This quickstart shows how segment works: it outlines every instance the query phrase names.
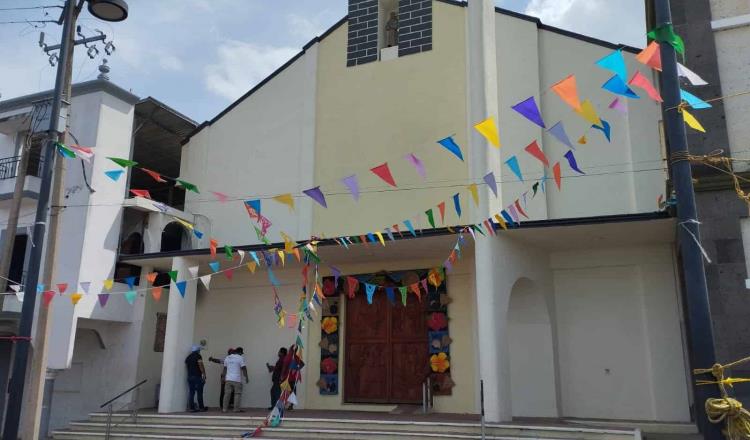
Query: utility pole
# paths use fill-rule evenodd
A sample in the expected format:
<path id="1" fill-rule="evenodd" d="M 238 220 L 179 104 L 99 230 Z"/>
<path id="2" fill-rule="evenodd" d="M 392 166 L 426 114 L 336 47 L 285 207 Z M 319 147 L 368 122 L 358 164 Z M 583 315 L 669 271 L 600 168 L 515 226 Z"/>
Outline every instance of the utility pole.
<path id="1" fill-rule="evenodd" d="M 710 368 L 715 362 L 714 340 L 707 285 L 700 242 L 700 235 L 690 162 L 687 157 L 688 151 L 684 120 L 679 109 L 681 102 L 676 53 L 674 47 L 665 42 L 660 45 L 662 63 L 661 86 L 663 101 L 663 115 L 669 148 L 669 161 L 673 183 L 677 199 L 678 237 L 681 253 L 685 292 L 684 292 L 687 316 L 689 348 L 692 368 Z M 706 440 L 719 440 L 723 438 L 718 424 L 709 423 L 703 404 L 708 398 L 719 396 L 717 387 L 695 385 L 695 380 L 691 377 L 693 383 L 695 415 L 700 430 Z M 655 15 L 657 26 L 672 26 L 669 0 L 655 0 Z"/>
<path id="2" fill-rule="evenodd" d="M 59 139 L 59 126 L 63 108 L 63 94 L 71 80 L 66 68 L 72 56 L 72 48 L 70 42 L 74 34 L 76 6 L 74 0 L 66 0 L 63 12 L 63 34 L 52 105 L 47 145 L 45 149 L 41 184 L 33 232 L 33 242 L 36 246 L 32 247 L 29 270 L 23 290 L 28 293 L 23 302 L 18 335 L 22 338 L 16 342 L 12 374 L 9 389 L 9 396 L 3 436 L 3 440 L 17 440 L 22 406 L 32 326 L 36 302 L 42 297 L 36 293 L 44 247 L 46 226 L 52 181 L 52 173 L 55 160 L 55 144 Z"/>

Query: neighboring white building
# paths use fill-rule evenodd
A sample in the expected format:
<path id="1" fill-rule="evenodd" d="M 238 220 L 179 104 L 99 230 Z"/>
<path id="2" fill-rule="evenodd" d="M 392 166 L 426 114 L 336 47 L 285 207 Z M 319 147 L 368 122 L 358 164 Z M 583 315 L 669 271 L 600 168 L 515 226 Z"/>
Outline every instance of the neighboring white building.
<path id="1" fill-rule="evenodd" d="M 305 348 L 303 379 L 296 389 L 301 409 L 392 411 L 401 405 L 420 403 L 428 375 L 435 390 L 434 411 L 478 414 L 483 391 L 488 421 L 510 421 L 514 417 L 603 420 L 635 424 L 692 423 L 688 366 L 673 222 L 655 201 L 666 191 L 659 106 L 651 100 L 630 101 L 627 115 L 607 108 L 614 97 L 600 86 L 613 75 L 593 63 L 621 47 L 629 70 L 656 77 L 634 59 L 635 50 L 545 26 L 534 18 L 499 9 L 479 10 L 448 0 L 349 0 L 349 15 L 213 119 L 190 131 L 192 123 L 152 99 L 131 102 L 101 91 L 99 122 L 110 115 L 113 133 L 102 129 L 79 141 L 97 148 L 93 169 L 85 165 L 96 193 L 83 188 L 71 196 L 71 211 L 77 214 L 64 221 L 76 234 L 61 238 L 59 250 L 76 249 L 55 277 L 72 283 L 122 277 L 113 267 L 132 268 L 146 287 L 146 274 L 176 270 L 187 283 L 183 296 L 173 287 L 156 303 L 149 295 L 138 295 L 134 307 L 114 296 L 103 310 L 92 295 L 77 306 L 54 300 L 56 340 L 50 368 L 66 369 L 57 378 L 52 428 L 97 409 L 100 400 L 147 378 L 147 385 L 134 402 L 142 408 L 157 407 L 161 414 L 185 411 L 187 398 L 185 359 L 192 344 L 203 343 L 206 354 L 221 357 L 228 347 L 244 346 L 251 381 L 242 396 L 242 405 L 267 408 L 270 380 L 265 363 L 273 360 L 279 347 L 294 344 L 297 331 L 278 327 L 274 311 L 274 290 L 284 304 L 297 304 L 302 289 L 301 266 L 291 254 L 274 271 L 281 285 L 274 289 L 262 267 L 257 273 L 237 270 L 231 280 L 215 275 L 210 289 L 187 277 L 197 265 L 200 275 L 211 274 L 209 239 L 249 252 L 284 248 L 282 232 L 302 242 L 313 237 L 358 237 L 411 218 L 420 234 L 397 234 L 388 244 L 353 244 L 346 248 L 322 238 L 319 248 L 321 275 L 333 283 L 331 265 L 346 276 L 377 279 L 391 287 L 443 264 L 458 237 L 447 227 L 432 227 L 413 218 L 446 201 L 445 226 L 479 224 L 518 201 L 531 184 L 547 175 L 546 189 L 527 194 L 528 221 L 497 235 L 474 240 L 467 233 L 462 258 L 456 261 L 433 301 L 409 297 L 406 308 L 389 305 L 382 290 L 369 306 L 360 292 L 351 300 L 337 286 L 328 299 L 324 327 L 319 318 L 307 323 L 300 333 Z M 165 175 L 179 177 L 202 189 L 168 199 L 141 171 L 132 170 L 117 184 L 104 177 L 108 156 L 129 157 Z M 585 175 L 573 172 L 562 157 L 568 150 L 546 131 L 519 116 L 510 106 L 534 95 L 549 125 L 563 121 L 573 142 L 587 134 L 574 153 Z M 611 143 L 548 89 L 574 73 L 581 99 L 588 99 L 613 126 Z M 257 238 L 243 205 L 243 199 L 263 199 L 263 215 L 271 219 L 270 245 Z M 472 125 L 490 114 L 498 119 L 503 148 L 489 148 Z M 552 171 L 522 150 L 534 139 L 552 162 L 562 161 L 562 190 L 551 179 Z M 466 188 L 492 170 L 498 182 L 498 198 L 483 184 L 475 208 Z M 402 190 L 391 191 L 369 169 L 388 160 Z M 401 22 L 397 46 L 384 47 L 384 19 L 397 11 Z M 127 199 L 126 189 L 152 189 L 152 197 L 173 207 L 164 215 L 151 202 Z M 184 141 L 161 156 L 166 141 L 139 140 L 140 130 L 171 131 L 170 141 Z M 219 369 L 209 364 L 206 403 L 216 408 L 219 393 Z M 339 183 L 355 171 L 361 177 L 361 198 L 355 202 Z M 467 162 L 459 161 L 434 142 L 452 134 Z M 301 194 L 303 190 L 321 185 L 329 201 L 326 210 Z M 520 182 L 502 163 L 515 153 L 528 181 Z M 450 360 L 450 370 L 430 371 L 430 354 L 445 353 Z M 428 171 L 426 182 L 402 159 L 415 152 Z M 448 330 L 428 330 L 428 319 L 447 314 Z M 268 200 L 278 194 L 292 193 L 296 209 Z M 202 239 L 175 225 L 174 216 L 196 225 Z M 460 191 L 464 211 L 462 217 L 452 210 L 452 195 Z M 221 202 L 209 194 L 221 190 L 230 200 Z M 72 204 L 105 206 L 72 211 Z"/>
<path id="2" fill-rule="evenodd" d="M 166 175 L 176 174 L 179 170 L 179 141 L 196 126 L 192 121 L 152 98 L 141 99 L 104 79 L 74 84 L 68 143 L 92 147 L 95 154 L 91 160 L 67 160 L 64 184 L 65 207 L 61 212 L 53 277 L 54 283 L 68 283 L 69 292 L 82 291 L 79 282 L 91 282 L 90 292 L 100 292 L 103 279 L 124 277 L 133 272 L 133 267 L 117 264 L 121 252 L 144 252 L 142 247 L 132 248 L 133 243 L 159 243 L 164 216 L 158 214 L 147 228 L 144 224 L 154 206 L 144 208 L 127 193 L 134 184 L 144 188 L 152 187 L 154 198 L 179 207 L 183 196 L 173 189 L 162 192 L 135 176 L 112 181 L 103 172 L 115 168 L 106 156 L 133 158 Z M 103 309 L 98 303 L 96 295 L 88 295 L 75 306 L 64 296 L 52 300 L 48 368 L 52 374 L 58 372 L 53 399 L 52 427 L 62 426 L 85 413 L 93 403 L 101 403 L 133 384 L 138 362 L 148 362 L 139 355 L 144 310 L 131 307 L 122 297 L 113 297 Z M 40 142 L 47 125 L 43 118 L 49 111 L 50 91 L 0 102 L 0 227 L 5 228 L 12 197 L 20 148 L 23 142 L 33 143 L 10 275 L 14 281 L 24 282 L 31 245 L 29 228 L 33 222 L 40 182 Z M 15 335 L 21 305 L 15 296 L 5 296 L 2 307 L 2 335 Z M 0 381 L 6 383 L 11 362 L 12 345 L 4 340 L 0 345 Z M 1 393 L 0 404 L 4 414 L 6 393 Z M 172 210 L 174 216 L 188 218 L 180 211 Z"/>

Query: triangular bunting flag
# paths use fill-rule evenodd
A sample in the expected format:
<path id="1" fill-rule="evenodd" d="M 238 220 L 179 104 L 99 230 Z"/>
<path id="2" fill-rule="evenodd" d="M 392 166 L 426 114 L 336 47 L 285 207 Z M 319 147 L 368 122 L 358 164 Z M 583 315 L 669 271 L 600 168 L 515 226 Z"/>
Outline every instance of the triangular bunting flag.
<path id="1" fill-rule="evenodd" d="M 224 274 L 227 279 L 231 281 L 233 277 L 233 268 L 229 268 L 224 271 Z"/>
<path id="2" fill-rule="evenodd" d="M 601 119 L 602 126 L 596 125 L 592 125 L 592 128 L 602 131 L 604 135 L 608 142 L 611 142 L 611 127 L 607 120 Z"/>
<path id="3" fill-rule="evenodd" d="M 495 214 L 495 219 L 502 228 L 503 230 L 507 230 L 508 229 L 506 221 L 498 214 Z"/>
<path id="4" fill-rule="evenodd" d="M 232 246 L 228 245 L 225 245 L 224 248 L 225 258 L 228 260 L 232 260 L 234 256 L 233 255 L 233 250 Z"/>
<path id="5" fill-rule="evenodd" d="M 681 113 L 686 124 L 692 128 L 698 131 L 706 133 L 705 129 L 695 117 L 686 110 L 682 109 Z"/>
<path id="6" fill-rule="evenodd" d="M 416 237 L 416 233 L 414 228 L 410 220 L 404 220 L 403 222 L 404 224 L 412 235 L 415 237 Z"/>
<path id="7" fill-rule="evenodd" d="M 443 146 L 443 147 L 452 153 L 462 161 L 464 160 L 461 150 L 458 144 L 453 140 L 452 136 L 450 136 L 440 140 L 436 142 Z"/>
<path id="8" fill-rule="evenodd" d="M 251 273 L 254 274 L 256 270 L 258 264 L 253 261 L 250 262 L 246 264 L 246 266 Z"/>
<path id="9" fill-rule="evenodd" d="M 496 198 L 498 196 L 497 183 L 493 172 L 491 172 L 486 175 L 483 178 L 484 181 L 493 193 Z M 444 208 L 444 203 L 443 205 L 443 210 Z"/>
<path id="10" fill-rule="evenodd" d="M 688 103 L 689 106 L 696 110 L 701 109 L 705 109 L 713 107 L 709 103 L 686 91 L 681 88 L 680 95 L 682 100 Z"/>
<path id="11" fill-rule="evenodd" d="M 327 205 L 325 197 L 319 187 L 318 185 L 317 187 L 311 188 L 303 191 L 304 194 L 311 198 L 323 207 L 327 209 Z"/>
<path id="12" fill-rule="evenodd" d="M 623 114 L 627 114 L 628 112 L 627 105 L 626 101 L 622 100 L 619 98 L 615 98 L 612 102 L 608 107 L 608 108 L 617 110 L 618 111 Z"/>
<path id="13" fill-rule="evenodd" d="M 578 166 L 577 162 L 573 153 L 570 149 L 564 156 L 568 161 L 570 167 L 575 171 L 581 174 L 585 174 Z"/>
<path id="14" fill-rule="evenodd" d="M 390 303 L 395 305 L 395 288 L 393 287 L 385 287 L 387 298 Z"/>
<path id="15" fill-rule="evenodd" d="M 217 251 L 218 241 L 212 238 L 209 241 L 210 254 L 212 258 L 215 258 L 216 256 Z"/>
<path id="16" fill-rule="evenodd" d="M 104 294 L 100 293 L 99 295 L 98 293 L 98 300 L 101 307 L 104 308 L 106 305 L 108 301 L 110 295 L 108 294 Z"/>
<path id="17" fill-rule="evenodd" d="M 467 187 L 471 195 L 474 202 L 475 206 L 479 206 L 479 202 L 478 189 L 477 184 L 473 183 Z"/>
<path id="18" fill-rule="evenodd" d="M 151 196 L 148 190 L 136 189 L 130 189 L 130 193 L 131 193 L 136 197 L 140 197 L 148 199 L 151 199 Z"/>
<path id="19" fill-rule="evenodd" d="M 544 153 L 539 146 L 536 140 L 532 141 L 525 149 L 529 154 L 537 159 L 545 165 L 543 166 L 549 167 L 549 163 L 548 159 Z"/>
<path id="20" fill-rule="evenodd" d="M 536 102 L 534 96 L 532 96 L 511 107 L 514 110 L 522 115 L 529 120 L 542 128 L 546 128 L 546 127 Z"/>
<path id="21" fill-rule="evenodd" d="M 476 124 L 474 127 L 488 142 L 496 148 L 500 148 L 500 141 L 497 126 L 493 117 L 489 117 L 483 121 Z"/>
<path id="22" fill-rule="evenodd" d="M 60 295 L 64 294 L 67 289 L 68 285 L 67 283 L 59 283 L 56 285 Z"/>
<path id="23" fill-rule="evenodd" d="M 456 193 L 453 197 L 454 207 L 458 217 L 460 218 L 461 216 L 460 193 Z"/>
<path id="24" fill-rule="evenodd" d="M 163 290 L 163 287 L 159 286 L 158 286 L 151 288 L 151 294 L 153 299 L 158 302 L 161 298 Z"/>
<path id="25" fill-rule="evenodd" d="M 369 169 L 382 180 L 390 185 L 390 186 L 397 187 L 397 186 L 392 176 L 387 162 L 376 167 Z"/>
<path id="26" fill-rule="evenodd" d="M 677 34 L 674 31 L 673 25 L 669 23 L 657 27 L 647 33 L 648 38 L 661 42 L 670 44 L 675 50 L 677 52 L 684 56 L 685 50 L 684 40 Z"/>
<path id="27" fill-rule="evenodd" d="M 632 85 L 643 89 L 648 95 L 653 100 L 661 103 L 663 100 L 658 91 L 654 87 L 645 75 L 638 71 L 633 75 L 633 77 L 628 81 L 628 85 Z"/>
<path id="28" fill-rule="evenodd" d="M 367 300 L 368 304 L 372 304 L 375 291 L 377 287 L 376 285 L 365 283 L 366 292 Z"/>
<path id="29" fill-rule="evenodd" d="M 524 181 L 523 177 L 517 157 L 514 155 L 504 162 L 518 178 L 520 181 Z"/>
<path id="30" fill-rule="evenodd" d="M 426 173 L 423 162 L 412 153 L 408 153 L 404 158 L 414 167 L 416 171 L 423 179 L 426 178 Z"/>
<path id="31" fill-rule="evenodd" d="M 688 80 L 688 82 L 694 86 L 700 86 L 709 85 L 706 81 L 697 74 L 683 65 L 677 62 L 677 67 L 678 75 Z"/>
<path id="32" fill-rule="evenodd" d="M 518 199 L 516 199 L 514 203 L 514 206 L 519 213 L 524 217 L 528 219 L 529 219 L 529 217 L 521 207 Z"/>
<path id="33" fill-rule="evenodd" d="M 434 210 L 430 209 L 426 211 L 425 211 L 428 221 L 431 227 L 434 228 L 436 227 L 435 224 L 433 211 Z"/>
<path id="34" fill-rule="evenodd" d="M 70 295 L 70 299 L 72 303 L 74 306 L 77 305 L 77 304 L 83 296 L 81 293 L 72 293 L 74 294 Z"/>
<path id="35" fill-rule="evenodd" d="M 662 66 L 660 52 L 660 47 L 658 42 L 653 41 L 636 56 L 636 60 L 643 64 L 648 66 L 658 71 L 662 71 Z"/>
<path id="36" fill-rule="evenodd" d="M 548 131 L 551 134 L 559 141 L 571 149 L 575 149 L 570 141 L 566 132 L 562 120 L 550 128 Z"/>
<path id="37" fill-rule="evenodd" d="M 149 169 L 144 168 L 140 168 L 140 170 L 144 172 L 154 179 L 156 182 L 160 183 L 164 183 L 167 181 L 166 180 L 162 178 L 162 176 L 158 173 Z"/>
<path id="38" fill-rule="evenodd" d="M 186 281 L 179 281 L 181 282 L 176 282 L 175 284 L 181 296 L 184 298 L 186 293 Z"/>
<path id="39" fill-rule="evenodd" d="M 347 295 L 350 299 L 354 298 L 356 290 L 357 290 L 359 285 L 359 281 L 356 278 L 349 276 L 347 278 Z"/>
<path id="40" fill-rule="evenodd" d="M 602 85 L 602 88 L 612 93 L 624 96 L 633 99 L 640 99 L 640 97 L 631 89 L 627 85 L 624 80 L 617 75 L 615 75 Z"/>
<path id="41" fill-rule="evenodd" d="M 209 274 L 210 275 L 205 275 L 200 277 L 200 279 L 202 283 L 208 291 L 210 288 L 210 284 L 212 276 Z"/>
<path id="42" fill-rule="evenodd" d="M 131 290 L 127 292 L 126 292 L 124 296 L 125 300 L 131 305 L 134 305 L 135 301 L 137 297 L 137 293 L 135 291 Z"/>
<path id="43" fill-rule="evenodd" d="M 189 182 L 180 179 L 176 179 L 176 185 L 180 186 L 186 190 L 186 191 L 190 191 L 199 194 L 200 192 L 197 186 Z"/>
<path id="44" fill-rule="evenodd" d="M 441 224 L 445 225 L 445 209 L 446 207 L 445 202 L 440 202 L 438 205 L 438 209 L 440 214 L 441 222 Z"/>
<path id="45" fill-rule="evenodd" d="M 594 125 L 601 125 L 601 121 L 591 101 L 587 99 L 588 100 L 583 101 L 581 106 L 581 110 L 576 112 L 584 119 Z"/>
<path id="46" fill-rule="evenodd" d="M 620 77 L 624 82 L 627 78 L 627 69 L 624 58 L 620 49 L 614 51 L 608 55 L 595 62 L 595 64 L 600 67 L 612 71 Z"/>
<path id="47" fill-rule="evenodd" d="M 217 261 L 213 261 L 208 263 L 211 269 L 214 273 L 219 271 L 220 269 L 220 263 Z"/>
<path id="48" fill-rule="evenodd" d="M 577 90 L 576 80 L 574 75 L 569 75 L 569 76 L 560 81 L 552 86 L 551 85 L 551 90 L 555 92 L 564 102 L 575 110 L 580 110 L 581 106 L 578 95 Z"/>
<path id="49" fill-rule="evenodd" d="M 217 199 L 218 201 L 222 203 L 226 203 L 227 202 L 229 197 L 225 194 L 217 191 L 210 191 Z"/>
<path id="50" fill-rule="evenodd" d="M 69 145 L 69 148 L 75 150 L 77 156 L 86 161 L 89 162 L 94 155 L 93 149 L 89 147 L 85 147 L 77 145 Z"/>
<path id="51" fill-rule="evenodd" d="M 120 166 L 124 168 L 132 167 L 137 165 L 138 163 L 127 159 L 114 157 L 107 157 L 107 159 L 108 159 Z"/>
<path id="52" fill-rule="evenodd" d="M 291 211 L 289 212 L 294 211 L 295 206 L 294 199 L 291 193 L 286 193 L 288 194 L 283 194 L 273 197 L 273 200 L 288 206 L 290 210 Z"/>
<path id="53" fill-rule="evenodd" d="M 105 171 L 105 175 L 115 182 L 118 181 L 124 172 L 123 170 L 111 170 L 109 171 Z"/>
<path id="54" fill-rule="evenodd" d="M 157 272 L 153 272 L 146 275 L 146 277 L 147 281 L 152 284 L 154 283 L 158 274 Z"/>
<path id="55" fill-rule="evenodd" d="M 199 268 L 199 266 L 192 266 L 194 267 L 189 267 L 188 270 L 191 278 L 194 279 L 198 276 Z"/>
<path id="56" fill-rule="evenodd" d="M 559 191 L 561 188 L 561 170 L 560 163 L 558 162 L 554 164 L 553 169 L 553 173 L 555 182 L 558 189 Z"/>
<path id="57" fill-rule="evenodd" d="M 70 149 L 63 144 L 58 142 L 56 144 L 58 152 L 60 155 L 66 158 L 76 158 L 76 156 L 75 152 Z"/>
<path id="58" fill-rule="evenodd" d="M 108 279 L 103 281 L 103 287 L 107 290 L 111 290 L 113 286 L 114 280 L 112 279 Z"/>
<path id="59" fill-rule="evenodd" d="M 340 180 L 347 188 L 351 194 L 353 199 L 358 202 L 359 198 L 359 189 L 358 180 L 356 175 L 350 175 Z"/>
<path id="60" fill-rule="evenodd" d="M 403 286 L 402 287 L 398 287 L 401 297 L 401 299 L 403 306 L 406 306 L 407 304 L 407 294 L 408 292 L 407 287 Z"/>
<path id="61" fill-rule="evenodd" d="M 167 272 L 168 275 L 173 282 L 176 282 L 177 278 L 178 272 L 177 270 L 175 270 Z"/>
<path id="62" fill-rule="evenodd" d="M 125 278 L 125 281 L 128 286 L 131 290 L 134 288 L 137 276 L 129 276 Z"/>
<path id="63" fill-rule="evenodd" d="M 88 294 L 89 292 L 91 283 L 89 282 L 79 282 L 79 285 L 85 294 Z"/>

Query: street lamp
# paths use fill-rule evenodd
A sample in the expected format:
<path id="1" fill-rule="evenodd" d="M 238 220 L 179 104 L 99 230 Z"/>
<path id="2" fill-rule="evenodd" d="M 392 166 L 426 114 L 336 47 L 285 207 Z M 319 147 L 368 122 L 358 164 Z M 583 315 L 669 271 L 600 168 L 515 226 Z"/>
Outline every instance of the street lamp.
<path id="1" fill-rule="evenodd" d="M 128 16 L 128 4 L 123 0 L 88 0 L 88 11 L 94 16 L 105 21 L 117 22 L 125 20 Z"/>
<path id="2" fill-rule="evenodd" d="M 85 0 L 65 0 L 65 5 L 59 21 L 63 26 L 63 31 L 53 97 L 47 145 L 45 151 L 44 163 L 33 231 L 33 243 L 41 244 L 32 248 L 24 291 L 30 293 L 23 302 L 15 350 L 12 374 L 9 386 L 9 396 L 2 440 L 17 440 L 18 436 L 28 360 L 29 350 L 36 298 L 33 294 L 37 291 L 45 238 L 49 204 L 53 180 L 53 166 L 55 159 L 56 144 L 59 140 L 61 132 L 65 130 L 65 126 L 59 123 L 63 104 L 63 96 L 69 90 L 71 79 L 68 71 L 72 64 L 73 50 L 78 42 L 74 41 L 74 32 L 76 20 Z M 94 16 L 102 20 L 115 22 L 125 20 L 128 15 L 128 7 L 125 0 L 88 0 L 88 10 Z"/>

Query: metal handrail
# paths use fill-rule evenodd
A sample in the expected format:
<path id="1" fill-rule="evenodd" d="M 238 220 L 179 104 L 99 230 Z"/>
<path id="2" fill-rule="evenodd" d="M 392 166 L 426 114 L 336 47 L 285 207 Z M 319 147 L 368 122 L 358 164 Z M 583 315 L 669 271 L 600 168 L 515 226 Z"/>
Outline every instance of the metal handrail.
<path id="1" fill-rule="evenodd" d="M 13 156 L 11 157 L 0 158 L 0 180 L 10 179 L 17 177 L 18 171 L 18 166 L 21 160 L 21 156 Z M 43 162 L 43 157 L 37 153 L 31 153 L 28 161 L 26 175 L 38 177 L 40 176 Z"/>
<path id="2" fill-rule="evenodd" d="M 109 440 L 111 432 L 112 426 L 113 406 L 113 402 L 125 395 L 135 390 L 136 396 L 131 403 L 133 405 L 131 413 L 118 422 L 115 427 L 119 426 L 123 422 L 132 417 L 134 419 L 134 423 L 137 424 L 138 416 L 138 394 L 137 394 L 139 387 L 149 380 L 145 379 L 144 380 L 124 391 L 100 406 L 100 409 L 106 406 L 108 407 L 107 414 L 107 421 L 105 435 L 105 439 Z M 127 404 L 121 407 L 120 409 L 124 408 Z"/>

